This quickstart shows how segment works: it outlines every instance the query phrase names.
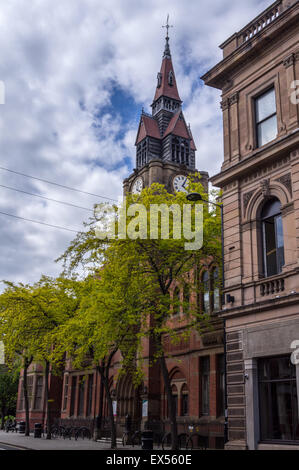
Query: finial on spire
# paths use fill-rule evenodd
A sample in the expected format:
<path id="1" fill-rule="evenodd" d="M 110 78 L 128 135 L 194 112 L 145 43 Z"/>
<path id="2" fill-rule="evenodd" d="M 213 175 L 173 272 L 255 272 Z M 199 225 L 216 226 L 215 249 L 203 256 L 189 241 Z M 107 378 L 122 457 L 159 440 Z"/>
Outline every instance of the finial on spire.
<path id="1" fill-rule="evenodd" d="M 166 28 L 167 32 L 166 39 L 169 40 L 169 34 L 168 36 L 169 28 L 172 28 L 173 26 L 174 25 L 169 25 L 169 13 L 167 16 L 167 20 L 166 25 L 161 26 L 164 28 Z"/>
<path id="2" fill-rule="evenodd" d="M 166 25 L 163 25 L 162 28 L 166 28 L 167 32 L 166 37 L 166 43 L 163 58 L 169 58 L 171 57 L 169 45 L 169 28 L 172 28 L 173 26 L 174 25 L 169 25 L 169 13 L 167 16 L 167 20 Z"/>

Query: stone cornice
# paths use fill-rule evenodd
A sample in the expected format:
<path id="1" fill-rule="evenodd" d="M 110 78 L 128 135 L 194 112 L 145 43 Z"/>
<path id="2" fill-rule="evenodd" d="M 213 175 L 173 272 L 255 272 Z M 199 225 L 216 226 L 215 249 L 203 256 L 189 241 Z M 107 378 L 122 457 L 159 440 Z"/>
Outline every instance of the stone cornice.
<path id="1" fill-rule="evenodd" d="M 231 75 L 232 71 L 241 64 L 246 62 L 250 57 L 255 57 L 258 51 L 262 51 L 265 47 L 265 45 L 269 44 L 275 36 L 281 36 L 281 30 L 288 28 L 293 24 L 298 25 L 299 9 L 299 2 L 296 2 L 294 5 L 282 12 L 278 18 L 266 28 L 262 30 L 249 41 L 245 42 L 238 47 L 230 54 L 201 77 L 205 84 L 219 89 L 223 89 L 223 84 L 226 78 Z"/>
<path id="2" fill-rule="evenodd" d="M 284 151 L 287 152 L 294 150 L 294 147 L 299 147 L 299 127 L 290 133 L 279 138 L 262 148 L 256 149 L 236 164 L 227 168 L 219 173 L 211 177 L 210 180 L 214 186 L 222 187 L 249 172 L 253 170 L 253 166 L 256 162 L 257 165 L 263 165 L 268 161 L 276 157 Z"/>

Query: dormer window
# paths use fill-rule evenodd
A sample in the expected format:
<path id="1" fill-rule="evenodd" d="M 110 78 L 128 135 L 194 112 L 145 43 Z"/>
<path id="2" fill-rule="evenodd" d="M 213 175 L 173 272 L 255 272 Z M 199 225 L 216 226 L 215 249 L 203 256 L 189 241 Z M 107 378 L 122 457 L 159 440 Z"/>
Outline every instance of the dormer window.
<path id="1" fill-rule="evenodd" d="M 160 88 L 162 83 L 162 74 L 159 72 L 157 76 L 157 87 Z"/>
<path id="2" fill-rule="evenodd" d="M 171 86 L 173 86 L 174 83 L 172 82 L 174 82 L 173 73 L 171 70 L 168 75 L 168 84 Z"/>

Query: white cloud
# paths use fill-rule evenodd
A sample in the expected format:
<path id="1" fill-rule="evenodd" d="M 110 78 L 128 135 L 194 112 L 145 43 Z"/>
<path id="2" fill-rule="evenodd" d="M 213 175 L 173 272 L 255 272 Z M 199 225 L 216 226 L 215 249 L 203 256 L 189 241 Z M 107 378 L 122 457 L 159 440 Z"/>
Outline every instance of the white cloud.
<path id="1" fill-rule="evenodd" d="M 0 130 L 1 166 L 94 193 L 117 199 L 122 192 L 122 180 L 129 174 L 128 161 L 134 162 L 134 146 L 137 124 L 128 109 L 128 119 L 123 108 L 125 102 L 114 109 L 110 106 L 116 89 L 126 92 L 139 109 L 150 105 L 154 94 L 155 78 L 160 66 L 164 42 L 161 26 L 170 12 L 170 22 L 176 26 L 171 32 L 171 48 L 181 97 L 185 102 L 185 115 L 192 128 L 197 147 L 198 168 L 208 170 L 211 174 L 219 170 L 222 157 L 222 133 L 218 91 L 201 87 L 199 76 L 222 57 L 219 44 L 269 5 L 270 1 L 251 0 L 244 2 L 233 0 L 190 0 L 186 3 L 179 0 L 48 0 L 11 0 L 0 5 L 0 80 L 4 81 L 6 89 L 6 104 L 0 106 Z M 1 257 L 1 278 L 19 281 L 30 281 L 38 279 L 41 273 L 57 274 L 60 268 L 52 262 L 66 247 L 73 234 L 13 219 L 0 215 Z M 52 224 L 77 229 L 88 215 L 86 211 L 71 208 L 6 190 L 0 187 L 0 211 Z M 16 187 L 90 208 L 99 199 L 0 171 L 0 184 Z"/>

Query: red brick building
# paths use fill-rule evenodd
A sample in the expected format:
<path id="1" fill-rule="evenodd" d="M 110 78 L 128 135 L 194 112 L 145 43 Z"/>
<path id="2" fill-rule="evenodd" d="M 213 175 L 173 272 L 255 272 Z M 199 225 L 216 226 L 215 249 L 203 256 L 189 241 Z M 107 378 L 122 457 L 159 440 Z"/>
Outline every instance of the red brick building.
<path id="1" fill-rule="evenodd" d="M 223 448 L 224 400 L 224 354 L 222 321 L 218 319 L 217 311 L 220 307 L 218 288 L 213 289 L 213 282 L 219 274 L 217 269 L 212 263 L 200 274 L 204 287 L 202 302 L 204 310 L 211 313 L 212 331 L 207 331 L 201 337 L 195 330 L 188 339 L 183 339 L 174 345 L 165 337 L 166 350 L 170 357 L 167 361 L 173 392 L 176 398 L 179 432 L 187 432 L 190 424 L 206 435 L 210 448 Z M 183 185 L 188 174 L 195 172 L 195 155 L 196 149 L 190 128 L 186 123 L 182 109 L 182 103 L 178 90 L 167 35 L 161 68 L 157 78 L 157 85 L 152 106 L 152 115 L 142 112 L 136 140 L 136 169 L 124 182 L 124 193 L 130 191 L 137 192 L 155 182 L 163 184 L 170 191 L 184 190 Z M 102 435 L 109 432 L 107 406 L 103 392 L 100 376 L 95 369 L 73 370 L 70 362 L 66 362 L 63 378 L 50 376 L 51 419 L 73 425 L 85 425 L 94 430 L 97 416 L 103 414 L 102 427 Z M 110 372 L 111 389 L 114 402 L 118 436 L 123 434 L 125 417 L 129 412 L 135 429 L 143 429 L 145 425 L 157 431 L 165 431 L 170 429 L 165 391 L 159 365 L 146 368 L 144 383 L 135 390 L 129 376 L 118 378 L 120 357 L 118 353 L 113 360 Z M 35 421 L 44 421 L 44 386 L 41 367 L 33 365 L 29 373 L 30 417 L 32 426 Z M 173 295 L 183 300 L 189 298 L 188 287 L 176 286 Z M 18 419 L 24 418 L 24 405 L 22 397 L 22 378 L 20 384 L 17 414 Z M 147 340 L 143 347 L 144 363 L 147 364 L 152 354 L 152 344 Z M 181 308 L 173 317 L 173 327 L 177 328 L 179 336 L 181 328 L 177 320 L 184 315 Z M 208 187 L 208 173 L 201 172 L 203 186 Z"/>

